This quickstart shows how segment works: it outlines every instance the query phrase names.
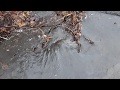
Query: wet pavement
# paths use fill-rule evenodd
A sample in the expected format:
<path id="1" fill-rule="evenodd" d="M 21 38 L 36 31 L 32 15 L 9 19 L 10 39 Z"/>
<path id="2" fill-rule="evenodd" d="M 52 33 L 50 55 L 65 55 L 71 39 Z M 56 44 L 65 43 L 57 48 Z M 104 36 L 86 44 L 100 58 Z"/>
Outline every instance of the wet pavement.
<path id="1" fill-rule="evenodd" d="M 21 30 L 14 32 L 12 37 L 8 40 L 7 40 L 0 44 L 0 60 L 3 64 L 8 66 L 8 68 L 4 69 L 0 65 L 0 79 L 84 79 L 82 78 L 89 79 L 99 79 L 120 78 L 120 59 L 119 61 L 120 55 L 119 56 L 120 50 L 119 46 L 120 46 L 119 40 L 120 36 L 120 17 L 99 12 L 94 11 L 91 11 L 87 12 L 87 16 L 88 15 L 87 19 L 83 20 L 82 33 L 87 37 L 94 41 L 95 45 L 90 45 L 82 36 L 81 39 L 81 45 L 82 43 L 81 52 L 79 53 L 77 52 L 76 47 L 76 43 L 71 41 L 71 36 L 61 28 L 60 27 L 49 34 L 52 35 L 53 39 L 45 49 L 41 49 L 41 37 L 40 33 L 41 33 L 38 29 L 37 31 L 31 30 L 24 30 L 26 31 Z M 55 12 L 50 11 L 48 12 L 38 11 L 40 12 L 35 12 L 36 16 L 39 17 L 43 17 L 50 15 Z M 59 42 L 56 41 L 59 40 Z"/>
<path id="2" fill-rule="evenodd" d="M 120 11 L 100 11 L 100 12 L 113 15 L 120 16 Z"/>

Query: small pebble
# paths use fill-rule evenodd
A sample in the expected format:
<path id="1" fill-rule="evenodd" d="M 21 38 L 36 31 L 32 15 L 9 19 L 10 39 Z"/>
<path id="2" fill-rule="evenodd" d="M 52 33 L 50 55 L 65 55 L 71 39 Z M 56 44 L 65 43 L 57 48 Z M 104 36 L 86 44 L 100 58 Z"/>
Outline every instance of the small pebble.
<path id="1" fill-rule="evenodd" d="M 33 39 L 31 38 L 28 40 L 31 41 Z"/>
<path id="2" fill-rule="evenodd" d="M 56 76 L 58 75 L 53 75 Z"/>
<path id="3" fill-rule="evenodd" d="M 95 14 L 90 14 L 93 15 Z"/>
<path id="4" fill-rule="evenodd" d="M 19 29 L 21 30 L 17 30 L 16 32 L 23 32 L 23 30 Z"/>
<path id="5" fill-rule="evenodd" d="M 10 51 L 8 48 L 6 51 Z"/>
<path id="6" fill-rule="evenodd" d="M 114 24 L 117 24 L 115 21 Z"/>
<path id="7" fill-rule="evenodd" d="M 42 36 L 38 35 L 38 39 L 39 38 Z"/>

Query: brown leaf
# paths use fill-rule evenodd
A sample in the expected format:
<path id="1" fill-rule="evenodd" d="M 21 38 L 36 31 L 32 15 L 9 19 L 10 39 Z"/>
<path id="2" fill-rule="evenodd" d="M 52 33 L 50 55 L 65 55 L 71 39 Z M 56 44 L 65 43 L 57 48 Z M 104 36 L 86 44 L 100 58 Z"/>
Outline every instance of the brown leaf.
<path id="1" fill-rule="evenodd" d="M 28 11 L 24 12 L 23 11 L 23 15 L 26 19 L 30 14 L 30 12 Z"/>
<path id="2" fill-rule="evenodd" d="M 16 20 L 15 24 L 19 26 L 19 27 L 23 27 L 23 26 L 27 25 L 27 22 L 22 21 L 22 19 L 18 18 L 16 18 Z"/>

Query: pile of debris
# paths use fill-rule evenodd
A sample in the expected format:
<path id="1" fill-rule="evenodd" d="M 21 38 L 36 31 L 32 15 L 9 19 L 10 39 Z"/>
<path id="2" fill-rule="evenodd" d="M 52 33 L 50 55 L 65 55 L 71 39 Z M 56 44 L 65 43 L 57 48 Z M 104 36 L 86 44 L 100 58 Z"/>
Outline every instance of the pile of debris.
<path id="1" fill-rule="evenodd" d="M 78 46 L 79 47 L 78 52 L 80 52 L 80 48 L 81 46 L 80 42 L 80 38 L 82 34 L 81 32 L 82 26 L 82 20 L 84 16 L 86 16 L 84 11 L 55 11 L 55 15 L 51 17 L 50 21 L 48 22 L 43 19 L 41 22 L 41 20 L 37 20 L 36 22 L 36 18 L 30 15 L 31 11 L 0 11 L 0 42 L 3 38 L 4 39 L 9 36 L 11 32 L 17 29 L 25 27 L 28 29 L 36 29 L 41 31 L 41 34 L 44 39 L 44 42 L 42 44 L 42 48 L 45 48 L 52 38 L 53 37 L 48 34 L 53 30 L 54 30 L 58 27 L 62 27 L 66 31 L 72 35 L 73 39 L 76 43 Z M 47 27 L 49 26 L 50 28 L 47 34 L 43 29 L 43 27 Z M 90 39 L 84 38 L 89 41 L 90 44 L 94 44 L 93 43 Z"/>
<path id="2" fill-rule="evenodd" d="M 28 24 L 28 20 L 27 20 L 30 14 L 30 12 L 28 11 L 0 11 L 0 41 L 5 40 L 3 39 L 7 39 L 7 36 L 8 38 L 12 31 L 13 31 L 24 26 Z"/>
<path id="3" fill-rule="evenodd" d="M 57 29 L 55 28 L 61 27 L 70 34 L 72 35 L 73 39 L 76 43 L 78 46 L 78 52 L 79 54 L 81 45 L 80 41 L 80 37 L 83 36 L 85 39 L 86 40 L 91 44 L 93 44 L 95 43 L 91 40 L 85 37 L 85 35 L 82 35 L 82 30 L 81 32 L 82 28 L 82 25 L 83 17 L 86 17 L 86 13 L 83 11 L 56 11 L 56 14 L 53 16 L 52 16 L 50 20 L 51 20 L 53 21 L 45 22 L 44 21 L 39 24 L 41 25 L 36 25 L 40 28 L 38 28 L 41 32 L 44 39 L 45 39 L 43 43 L 42 48 L 45 48 L 52 38 L 53 37 L 48 34 L 50 33 L 46 34 L 42 28 L 43 27 L 49 26 L 50 28 L 48 32 L 52 32 L 50 31 Z M 50 22 L 54 23 L 52 24 L 52 26 Z"/>

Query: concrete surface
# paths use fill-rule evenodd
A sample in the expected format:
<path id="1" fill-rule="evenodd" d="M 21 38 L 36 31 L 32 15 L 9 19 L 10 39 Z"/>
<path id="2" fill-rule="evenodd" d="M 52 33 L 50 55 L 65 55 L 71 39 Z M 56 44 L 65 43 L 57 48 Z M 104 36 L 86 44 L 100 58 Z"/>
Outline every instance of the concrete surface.
<path id="1" fill-rule="evenodd" d="M 70 41 L 71 38 L 69 38 L 62 43 L 59 47 L 54 46 L 56 45 L 51 44 L 47 47 L 50 48 L 42 51 L 41 51 L 37 54 L 31 52 L 31 48 L 36 45 L 39 47 L 40 42 L 38 37 L 39 33 L 23 32 L 18 36 L 17 36 L 19 39 L 16 44 L 13 37 L 10 41 L 5 41 L 2 45 L 1 43 L 0 50 L 0 61 L 4 63 L 8 63 L 10 69 L 6 70 L 2 70 L 0 67 L 0 78 L 3 79 L 25 79 L 33 78 L 36 79 L 52 79 L 97 79 L 120 79 L 120 59 L 119 61 L 120 55 L 120 44 L 119 40 L 120 36 L 120 17 L 116 16 L 116 12 L 111 12 L 112 14 L 115 13 L 115 15 L 111 15 L 98 12 L 94 11 L 90 11 L 88 12 L 87 13 L 88 17 L 87 19 L 83 21 L 83 25 L 82 32 L 85 36 L 89 38 L 95 42 L 95 45 L 91 45 L 81 37 L 81 42 L 82 46 L 81 51 L 80 53 L 77 53 L 76 48 L 75 50 L 76 45 L 75 43 Z M 60 28 L 59 28 L 54 32 L 52 33 L 54 38 L 53 43 L 56 39 L 65 37 L 65 31 Z M 6 51 L 8 46 L 9 47 L 11 46 L 15 46 L 10 49 L 10 51 Z M 43 15 L 47 15 L 48 12 L 39 12 Z M 16 52 L 17 52 L 17 56 L 14 56 Z M 25 33 L 27 33 L 32 33 L 29 35 Z M 11 43 L 9 42 L 14 41 Z"/>
<path id="2" fill-rule="evenodd" d="M 108 14 L 120 16 L 120 11 L 99 11 L 107 14 Z"/>

